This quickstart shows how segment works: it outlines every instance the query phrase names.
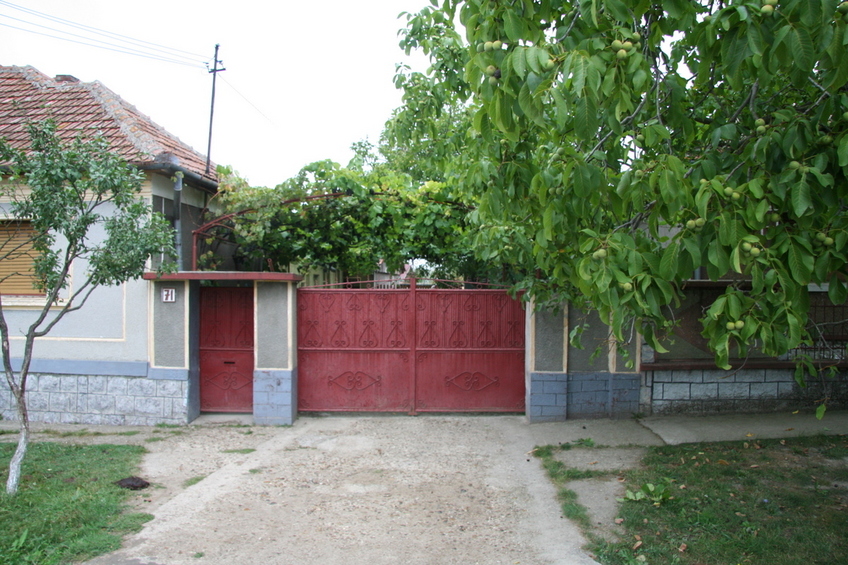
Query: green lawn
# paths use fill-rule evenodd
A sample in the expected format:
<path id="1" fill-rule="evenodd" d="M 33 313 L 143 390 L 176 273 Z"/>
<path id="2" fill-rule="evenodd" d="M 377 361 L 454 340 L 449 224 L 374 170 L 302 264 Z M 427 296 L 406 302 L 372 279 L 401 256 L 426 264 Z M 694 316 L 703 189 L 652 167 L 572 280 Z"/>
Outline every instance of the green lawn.
<path id="1" fill-rule="evenodd" d="M 151 518 L 149 514 L 125 513 L 125 502 L 132 493 L 113 484 L 117 480 L 135 474 L 144 451 L 144 447 L 115 445 L 72 445 L 46 442 L 31 444 L 24 463 L 19 493 L 12 497 L 5 495 L 5 483 L 8 473 L 8 464 L 16 444 L 0 443 L 0 478 L 4 492 L 0 496 L 0 565 L 22 565 L 27 564 L 52 565 L 88 558 L 117 549 L 124 534 L 139 530 L 142 524 Z"/>
<path id="2" fill-rule="evenodd" d="M 848 558 L 848 436 L 818 436 L 781 440 L 693 444 L 650 448 L 641 468 L 624 472 L 623 477 L 633 499 L 622 502 L 618 515 L 624 532 L 619 543 L 606 543 L 592 532 L 590 523 L 582 515 L 573 495 L 561 485 L 577 478 L 552 457 L 558 446 L 537 450 L 554 482 L 559 483 L 564 512 L 581 524 L 591 541 L 588 549 L 601 563 L 613 565 L 650 564 L 730 565 L 743 564 L 793 565 L 844 564 Z"/>

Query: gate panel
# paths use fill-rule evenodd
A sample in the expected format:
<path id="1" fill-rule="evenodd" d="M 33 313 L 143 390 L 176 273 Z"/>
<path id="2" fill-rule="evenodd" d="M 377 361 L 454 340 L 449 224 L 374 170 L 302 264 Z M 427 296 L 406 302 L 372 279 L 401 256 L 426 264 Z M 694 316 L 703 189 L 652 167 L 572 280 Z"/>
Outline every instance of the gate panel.
<path id="1" fill-rule="evenodd" d="M 464 411 L 515 412 L 524 410 L 524 315 L 521 305 L 501 290 L 447 290 L 417 289 L 413 281 L 409 289 L 300 289 L 298 296 L 298 408 L 304 411 L 399 411 L 403 412 Z"/>
<path id="2" fill-rule="evenodd" d="M 200 399 L 201 411 L 230 412 L 253 412 L 253 381 L 254 361 L 253 288 L 202 287 L 200 295 Z"/>
<path id="3" fill-rule="evenodd" d="M 309 411 L 408 411 L 412 408 L 409 376 L 413 326 L 411 322 L 410 298 L 408 292 L 401 290 L 316 290 L 300 289 L 298 297 L 299 310 L 298 337 L 299 349 L 298 409 Z"/>
<path id="4" fill-rule="evenodd" d="M 429 289 L 417 291 L 416 299 L 418 344 L 417 350 L 416 411 L 466 411 L 511 412 L 524 410 L 524 314 L 520 304 L 501 290 L 454 290 Z"/>

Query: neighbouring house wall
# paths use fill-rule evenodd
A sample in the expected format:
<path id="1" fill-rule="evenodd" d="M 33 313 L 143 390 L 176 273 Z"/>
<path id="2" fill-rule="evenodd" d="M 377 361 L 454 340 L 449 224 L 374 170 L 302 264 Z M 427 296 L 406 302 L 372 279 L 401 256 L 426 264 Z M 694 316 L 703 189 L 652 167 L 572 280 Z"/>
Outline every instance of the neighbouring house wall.
<path id="1" fill-rule="evenodd" d="M 528 308 L 527 333 L 527 352 L 526 413 L 530 422 L 559 421 L 571 418 L 628 417 L 639 411 L 640 387 L 641 375 L 627 366 L 628 359 L 622 357 L 613 341 L 609 339 L 608 328 L 594 315 L 586 315 L 574 307 L 567 306 L 556 312 Z M 569 344 L 569 332 L 578 327 L 583 328 L 582 349 Z M 624 347 L 633 366 L 638 366 L 635 344 Z"/>
<path id="2" fill-rule="evenodd" d="M 839 363 L 844 355 L 848 313 L 845 306 L 834 306 L 821 289 L 810 291 L 810 320 L 821 324 L 824 340 L 801 348 L 779 359 L 770 358 L 753 347 L 744 358 L 731 358 L 732 370 L 722 370 L 715 367 L 714 356 L 701 332 L 702 326 L 703 305 L 711 303 L 726 290 L 726 284 L 705 282 L 690 283 L 683 291 L 683 299 L 671 314 L 678 322 L 670 339 L 663 342 L 667 351 L 656 353 L 649 347 L 643 347 L 642 366 L 643 371 L 642 412 L 656 414 L 749 412 L 812 408 L 826 398 L 829 406 L 844 406 L 848 400 L 848 375 L 842 370 L 832 378 L 807 377 L 805 387 L 796 383 L 793 359 L 796 354 L 806 353 L 813 359 L 823 359 L 825 366 Z"/>

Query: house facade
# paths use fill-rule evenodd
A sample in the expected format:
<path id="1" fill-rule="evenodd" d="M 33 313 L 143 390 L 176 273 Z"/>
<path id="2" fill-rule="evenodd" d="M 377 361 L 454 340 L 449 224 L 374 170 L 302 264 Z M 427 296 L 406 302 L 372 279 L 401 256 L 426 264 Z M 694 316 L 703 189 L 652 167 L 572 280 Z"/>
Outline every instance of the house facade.
<path id="1" fill-rule="evenodd" d="M 28 397 L 32 420 L 100 424 L 147 424 L 159 422 L 186 422 L 188 417 L 188 360 L 184 359 L 166 366 L 156 366 L 152 338 L 152 284 L 138 279 L 119 286 L 98 288 L 82 309 L 66 316 L 48 335 L 36 341 Z M 145 173 L 141 197 L 157 211 L 163 213 L 180 233 L 182 241 L 191 242 L 191 232 L 199 225 L 201 213 L 217 190 L 216 166 L 99 82 L 84 83 L 67 74 L 51 78 L 30 67 L 0 66 L 0 136 L 21 149 L 29 146 L 25 124 L 49 119 L 55 122 L 59 135 L 69 140 L 79 136 L 101 135 L 115 152 Z M 12 332 L 21 332 L 44 304 L 44 298 L 33 289 L 30 282 L 14 276 L 0 284 L 5 314 Z M 7 418 L 16 417 L 10 394 L 3 385 L 0 389 L 0 414 Z M 13 363 L 19 364 L 23 337 L 12 337 Z M 21 266 L 0 264 L 4 276 Z M 191 253 L 183 253 L 180 268 L 188 268 Z M 9 203 L 0 202 L 0 214 Z M 9 223 L 0 216 L 0 228 Z"/>

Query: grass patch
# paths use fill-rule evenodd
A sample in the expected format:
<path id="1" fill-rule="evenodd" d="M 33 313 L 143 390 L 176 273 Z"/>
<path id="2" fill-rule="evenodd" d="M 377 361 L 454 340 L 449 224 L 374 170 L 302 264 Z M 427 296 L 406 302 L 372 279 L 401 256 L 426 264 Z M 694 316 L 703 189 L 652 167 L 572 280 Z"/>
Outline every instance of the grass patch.
<path id="1" fill-rule="evenodd" d="M 577 515 L 576 521 L 587 530 L 591 550 L 599 561 L 607 565 L 632 565 L 638 563 L 693 565 L 706 563 L 792 565 L 827 564 L 843 563 L 848 550 L 845 528 L 848 520 L 848 436 L 816 436 L 807 438 L 695 444 L 649 448 L 641 468 L 628 471 L 624 474 L 629 492 L 647 494 L 622 503 L 619 514 L 625 534 L 621 543 L 605 542 L 593 534 L 589 525 Z M 548 472 L 558 484 L 565 480 L 556 468 Z M 543 451 L 545 468 L 553 450 Z M 572 503 L 565 497 L 562 505 Z"/>
<path id="2" fill-rule="evenodd" d="M 162 422 L 155 424 L 154 427 L 162 429 L 170 429 L 183 427 L 181 425 L 177 424 L 165 423 Z"/>
<path id="3" fill-rule="evenodd" d="M 107 435 L 101 432 L 93 432 L 86 429 L 85 428 L 77 430 L 65 431 L 64 432 L 48 428 L 36 433 L 39 433 L 61 438 L 76 437 L 95 437 Z"/>
<path id="4" fill-rule="evenodd" d="M 0 429 L 0 435 L 5 435 L 18 434 L 19 430 L 4 429 Z"/>
<path id="5" fill-rule="evenodd" d="M 207 475 L 204 475 L 200 476 L 196 476 L 188 479 L 183 482 L 183 487 L 187 488 L 198 483 L 203 480 L 206 476 Z"/>
<path id="6" fill-rule="evenodd" d="M 252 474 L 258 474 L 263 472 L 264 471 L 260 468 L 251 468 L 253 469 L 249 469 L 249 473 Z"/>
<path id="7" fill-rule="evenodd" d="M 227 453 L 248 454 L 253 452 L 257 450 L 251 448 L 243 448 L 241 449 L 236 449 L 222 450 L 222 453 Z"/>
<path id="8" fill-rule="evenodd" d="M 11 497 L 0 493 L 0 565 L 51 565 L 86 559 L 120 548 L 122 535 L 139 530 L 142 524 L 153 517 L 148 514 L 132 513 L 124 515 L 125 502 L 132 493 L 113 484 L 117 480 L 134 474 L 145 449 L 139 446 L 107 445 L 70 445 L 48 442 L 31 443 L 23 467 L 18 495 Z M 4 484 L 8 473 L 8 464 L 15 447 L 10 444 L 0 444 L 0 478 Z"/>
<path id="9" fill-rule="evenodd" d="M 144 441 L 150 443 L 154 442 L 163 441 L 167 439 L 166 437 L 160 436 L 155 436 L 144 439 L 146 440 Z"/>
<path id="10" fill-rule="evenodd" d="M 132 436 L 140 434 L 141 432 L 137 430 L 132 430 L 130 431 L 118 432 L 113 435 L 122 436 Z"/>

